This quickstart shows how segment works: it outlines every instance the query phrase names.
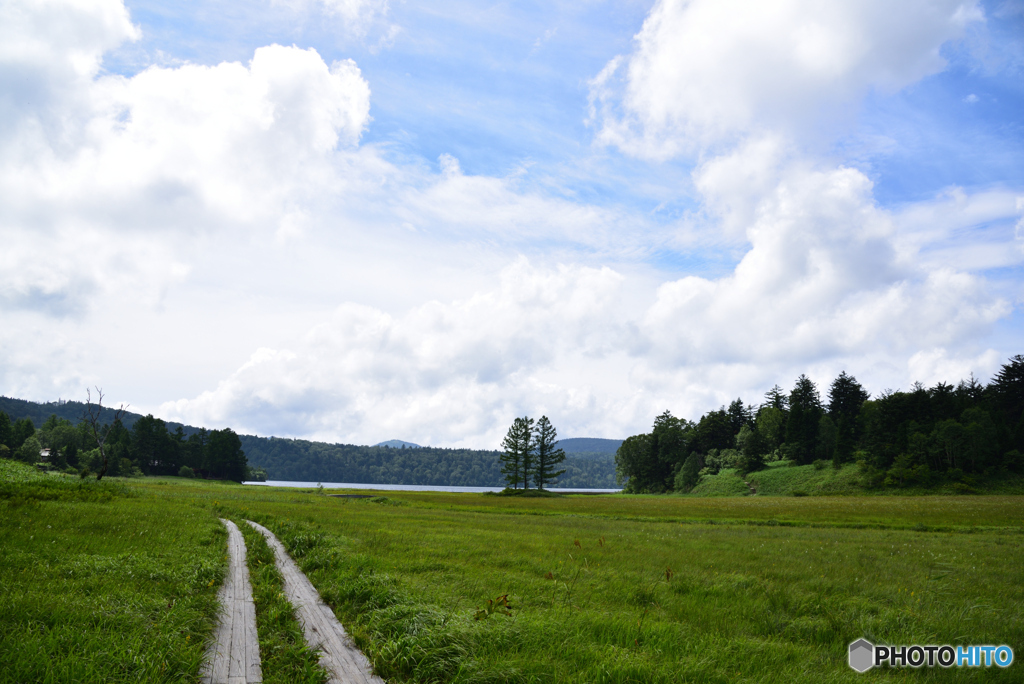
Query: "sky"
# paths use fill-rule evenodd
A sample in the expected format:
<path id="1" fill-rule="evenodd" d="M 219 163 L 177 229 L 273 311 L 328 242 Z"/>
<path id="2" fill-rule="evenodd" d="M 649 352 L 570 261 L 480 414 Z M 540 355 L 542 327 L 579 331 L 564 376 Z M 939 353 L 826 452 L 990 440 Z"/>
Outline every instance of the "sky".
<path id="1" fill-rule="evenodd" d="M 645 431 L 664 410 L 692 420 L 737 398 L 756 406 L 775 383 L 788 390 L 803 372 L 822 390 L 844 369 L 873 393 L 976 377 L 986 382 L 1024 343 L 1024 0 L 962 1 L 692 0 L 505 3 L 355 0 L 5 0 L 0 3 L 0 394 L 40 401 L 85 398 L 87 388 L 102 388 L 108 403 L 175 421 L 254 434 L 365 444 L 396 438 L 432 446 L 496 448 L 515 416 L 549 416 L 561 436 L 619 438 Z"/>

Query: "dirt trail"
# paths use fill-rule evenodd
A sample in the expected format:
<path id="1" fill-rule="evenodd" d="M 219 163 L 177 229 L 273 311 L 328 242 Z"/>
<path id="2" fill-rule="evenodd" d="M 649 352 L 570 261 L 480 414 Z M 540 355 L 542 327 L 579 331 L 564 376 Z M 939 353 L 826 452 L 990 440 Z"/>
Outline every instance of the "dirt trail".
<path id="1" fill-rule="evenodd" d="M 246 522 L 263 535 L 274 552 L 277 566 L 283 577 L 285 595 L 294 608 L 298 619 L 302 625 L 307 643 L 321 651 L 320 661 L 329 674 L 331 684 L 384 684 L 383 680 L 373 674 L 371 665 L 363 653 L 356 647 L 330 608 L 321 599 L 317 591 L 291 558 L 275 535 L 263 526 L 251 521 Z"/>
<path id="2" fill-rule="evenodd" d="M 246 549 L 242 535 L 235 524 L 229 520 L 221 519 L 228 531 L 229 562 L 227 575 L 218 595 L 221 607 L 221 614 L 214 641 L 209 648 L 203 669 L 201 681 L 205 684 L 243 684 L 262 682 L 261 662 L 257 635 L 255 609 L 246 558 Z"/>

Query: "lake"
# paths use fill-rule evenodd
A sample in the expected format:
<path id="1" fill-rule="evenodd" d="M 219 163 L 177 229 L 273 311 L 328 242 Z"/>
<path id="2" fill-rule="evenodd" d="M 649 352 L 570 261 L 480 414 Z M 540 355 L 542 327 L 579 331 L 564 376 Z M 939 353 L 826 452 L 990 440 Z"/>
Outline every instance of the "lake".
<path id="1" fill-rule="evenodd" d="M 502 491 L 503 487 L 471 487 L 387 484 L 345 483 L 281 481 L 253 482 L 247 481 L 242 484 L 282 487 L 315 488 L 320 484 L 326 489 L 350 489 L 392 491 L 431 491 L 457 493 L 474 493 L 497 492 Z M 596 494 L 619 493 L 621 489 L 556 488 L 550 488 L 550 491 L 558 493 L 577 493 Z"/>

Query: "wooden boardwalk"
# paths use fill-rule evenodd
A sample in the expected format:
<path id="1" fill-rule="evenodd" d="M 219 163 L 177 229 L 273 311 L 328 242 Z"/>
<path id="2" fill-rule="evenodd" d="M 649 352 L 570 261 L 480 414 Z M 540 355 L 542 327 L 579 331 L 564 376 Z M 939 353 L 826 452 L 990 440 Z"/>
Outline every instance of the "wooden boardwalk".
<path id="1" fill-rule="evenodd" d="M 246 558 L 246 549 L 242 535 L 235 524 L 229 520 L 221 519 L 228 531 L 229 562 L 227 575 L 218 595 L 221 607 L 221 614 L 214 641 L 209 648 L 201 675 L 203 684 L 245 684 L 262 681 L 261 663 L 257 634 L 255 609 Z"/>
<path id="2" fill-rule="evenodd" d="M 329 674 L 331 684 L 384 684 L 382 679 L 373 674 L 371 665 L 365 656 L 351 640 L 329 606 L 324 603 L 316 590 L 287 553 L 283 546 L 273 533 L 255 522 L 246 521 L 263 535 L 274 552 L 277 566 L 283 577 L 285 595 L 294 608 L 298 619 L 302 625 L 307 643 L 312 647 L 320 649 L 320 661 Z"/>

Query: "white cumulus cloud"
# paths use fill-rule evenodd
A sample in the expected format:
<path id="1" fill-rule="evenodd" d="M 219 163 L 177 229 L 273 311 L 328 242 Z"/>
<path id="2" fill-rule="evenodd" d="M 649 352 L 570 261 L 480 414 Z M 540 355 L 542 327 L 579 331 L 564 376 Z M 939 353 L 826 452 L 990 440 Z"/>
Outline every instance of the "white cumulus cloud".
<path id="1" fill-rule="evenodd" d="M 598 139 L 636 155 L 658 158 L 697 152 L 710 146 L 734 144 L 744 136 L 769 131 L 803 135 L 807 126 L 855 107 L 870 88 L 893 92 L 945 67 L 940 51 L 942 44 L 961 35 L 966 25 L 984 18 L 974 0 L 911 0 L 897 4 L 876 0 L 852 3 L 839 0 L 773 0 L 765 3 L 746 0 L 662 0 L 655 5 L 636 38 L 634 53 L 612 60 L 592 83 L 593 118 L 599 126 Z"/>

